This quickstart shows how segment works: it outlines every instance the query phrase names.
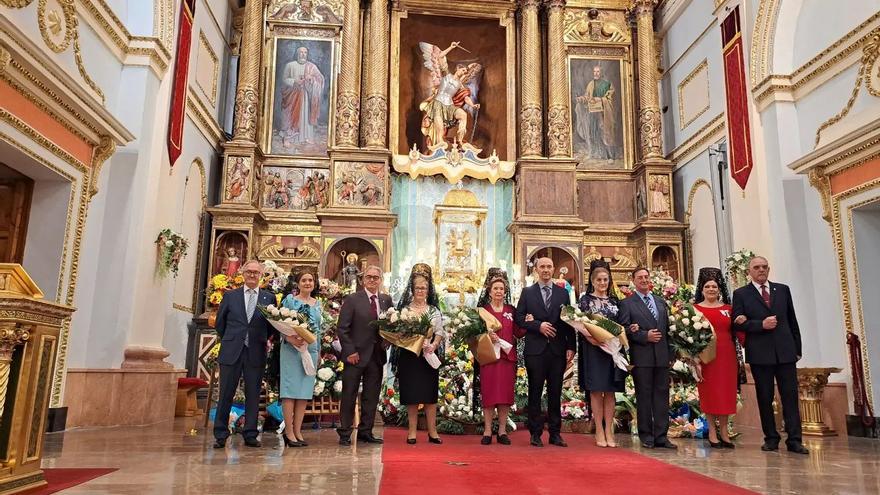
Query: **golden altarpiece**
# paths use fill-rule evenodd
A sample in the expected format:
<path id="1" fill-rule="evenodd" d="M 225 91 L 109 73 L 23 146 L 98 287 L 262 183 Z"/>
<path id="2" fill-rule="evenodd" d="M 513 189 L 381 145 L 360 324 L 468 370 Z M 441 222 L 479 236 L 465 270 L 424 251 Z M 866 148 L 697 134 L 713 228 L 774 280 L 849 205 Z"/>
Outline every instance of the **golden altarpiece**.
<path id="1" fill-rule="evenodd" d="M 343 282 L 346 272 L 377 263 L 398 277 L 413 263 L 457 264 L 444 282 L 447 290 L 473 290 L 489 266 L 506 267 L 521 283 L 527 276 L 530 260 L 542 252 L 552 256 L 578 293 L 591 260 L 601 257 L 610 262 L 619 280 L 634 266 L 663 267 L 674 274 L 682 274 L 682 225 L 673 219 L 672 166 L 662 155 L 658 85 L 658 55 L 652 21 L 657 0 L 485 0 L 437 2 L 426 0 L 248 0 L 238 15 L 242 27 L 233 137 L 225 145 L 219 205 L 209 208 L 212 218 L 208 258 L 209 276 L 250 257 L 274 261 L 284 268 L 302 265 L 317 266 L 320 276 Z"/>

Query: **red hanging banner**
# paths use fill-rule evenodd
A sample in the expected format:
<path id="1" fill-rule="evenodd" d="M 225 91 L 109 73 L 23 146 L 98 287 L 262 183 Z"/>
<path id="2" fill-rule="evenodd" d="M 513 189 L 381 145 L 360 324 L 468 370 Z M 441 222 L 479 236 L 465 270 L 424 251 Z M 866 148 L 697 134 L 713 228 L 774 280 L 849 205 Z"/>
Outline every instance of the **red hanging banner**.
<path id="1" fill-rule="evenodd" d="M 732 178 L 744 191 L 753 165 L 752 160 L 746 78 L 744 69 L 743 44 L 740 27 L 738 6 L 721 24 L 726 90 L 727 119 L 729 138 L 729 159 Z"/>
<path id="2" fill-rule="evenodd" d="M 182 0 L 181 5 L 175 66 L 173 76 L 167 141 L 169 160 L 172 167 L 181 153 L 186 103 L 188 71 L 195 4 L 195 0 Z"/>

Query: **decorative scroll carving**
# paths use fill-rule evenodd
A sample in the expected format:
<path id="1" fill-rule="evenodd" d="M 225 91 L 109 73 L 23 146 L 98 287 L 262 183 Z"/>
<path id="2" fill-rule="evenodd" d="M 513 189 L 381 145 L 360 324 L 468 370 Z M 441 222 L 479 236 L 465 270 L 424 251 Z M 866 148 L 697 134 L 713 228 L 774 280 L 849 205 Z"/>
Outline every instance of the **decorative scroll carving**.
<path id="1" fill-rule="evenodd" d="M 641 148 L 643 158 L 647 158 L 662 157 L 661 149 L 661 122 L 659 108 L 642 108 L 639 113 L 639 125 Z"/>
<path id="2" fill-rule="evenodd" d="M 268 14 L 269 19 L 330 24 L 339 24 L 343 23 L 344 2 L 340 0 L 273 0 L 269 3 Z"/>
<path id="3" fill-rule="evenodd" d="M 563 40 L 568 43 L 605 42 L 627 44 L 631 42 L 631 34 L 622 13 L 601 11 L 594 9 L 577 9 L 567 11 L 564 17 Z"/>
<path id="4" fill-rule="evenodd" d="M 535 156 L 540 156 L 542 152 L 542 111 L 540 105 L 530 105 L 522 109 L 520 117 L 520 140 L 521 153 L 523 157 Z"/>
<path id="5" fill-rule="evenodd" d="M 387 131 L 387 108 L 388 110 L 387 98 L 382 94 L 372 94 L 367 97 L 364 105 L 362 122 L 365 143 L 367 147 L 384 147 Z"/>
<path id="6" fill-rule="evenodd" d="M 824 171 L 820 168 L 814 168 L 808 172 L 808 178 L 810 183 L 819 193 L 823 212 L 822 217 L 825 221 L 830 223 L 832 218 L 831 195 L 831 191 L 830 178 L 824 174 Z"/>
<path id="7" fill-rule="evenodd" d="M 256 91 L 251 87 L 244 86 L 238 89 L 236 97 L 235 110 L 236 119 L 235 124 L 235 139 L 244 139 L 250 141 L 254 141 L 256 136 L 257 114 L 258 108 L 258 96 Z"/>
<path id="8" fill-rule="evenodd" d="M 100 141 L 99 145 L 96 147 L 94 156 L 92 161 L 91 172 L 89 182 L 89 198 L 93 197 L 98 191 L 98 182 L 101 170 L 103 165 L 110 156 L 112 156 L 116 149 L 116 145 L 111 138 L 107 136 L 103 136 Z"/>
<path id="9" fill-rule="evenodd" d="M 551 157 L 565 157 L 570 156 L 571 152 L 570 137 L 570 120 L 568 107 L 563 105 L 555 105 L 550 108 L 548 114 L 548 131 L 547 129 L 549 153 Z"/>
<path id="10" fill-rule="evenodd" d="M 336 123 L 335 136 L 337 145 L 356 147 L 358 139 L 358 133 L 360 110 L 360 101 L 356 92 L 352 91 L 346 91 L 339 94 L 337 99 L 336 110 Z"/>

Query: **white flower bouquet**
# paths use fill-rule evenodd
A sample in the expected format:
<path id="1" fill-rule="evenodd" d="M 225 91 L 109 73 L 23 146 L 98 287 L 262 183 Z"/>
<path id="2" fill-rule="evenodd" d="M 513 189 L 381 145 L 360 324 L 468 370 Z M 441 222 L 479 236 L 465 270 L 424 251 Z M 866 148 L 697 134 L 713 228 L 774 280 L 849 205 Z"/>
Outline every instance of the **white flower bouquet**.
<path id="1" fill-rule="evenodd" d="M 497 318 L 483 308 L 476 309 L 470 308 L 455 308 L 446 315 L 446 328 L 451 337 L 451 343 L 455 346 L 464 344 L 468 345 L 480 365 L 492 364 L 500 359 L 502 351 L 508 353 L 512 351 L 513 347 L 512 343 L 499 338 L 497 342 L 493 342 L 490 332 L 496 332 L 501 329 L 501 324 Z"/>
<path id="2" fill-rule="evenodd" d="M 673 308 L 669 318 L 669 324 L 668 334 L 672 348 L 683 358 L 692 360 L 697 364 L 710 362 L 715 359 L 716 349 L 716 336 L 711 324 L 702 313 L 689 304 L 685 304 L 680 308 Z"/>
<path id="3" fill-rule="evenodd" d="M 428 311 L 421 314 L 415 313 L 407 308 L 397 311 L 393 307 L 379 314 L 378 319 L 371 323 L 378 328 L 380 336 L 391 344 L 419 355 L 422 351 L 427 339 L 431 336 L 431 317 Z M 436 369 L 441 365 L 438 357 L 432 352 L 424 356 L 430 365 Z"/>
<path id="4" fill-rule="evenodd" d="M 736 286 L 742 285 L 748 282 L 748 267 L 751 260 L 757 254 L 748 249 L 740 249 L 726 257 L 724 261 L 726 271 L 730 278 L 732 283 Z"/>
<path id="5" fill-rule="evenodd" d="M 298 336 L 305 341 L 304 345 L 294 347 L 300 354 L 301 359 L 305 374 L 309 376 L 314 376 L 316 371 L 315 364 L 308 350 L 308 345 L 317 342 L 317 337 L 309 328 L 310 318 L 307 313 L 298 312 L 285 307 L 278 308 L 274 305 L 271 305 L 263 306 L 258 305 L 257 308 L 275 329 L 285 336 Z"/>
<path id="6" fill-rule="evenodd" d="M 622 370 L 628 371 L 629 365 L 627 358 L 621 350 L 628 348 L 628 341 L 623 327 L 615 322 L 599 314 L 593 313 L 587 313 L 574 306 L 564 306 L 561 315 L 561 319 L 570 325 L 577 331 L 585 336 L 589 336 L 599 342 L 599 347 L 611 356 L 616 366 Z"/>

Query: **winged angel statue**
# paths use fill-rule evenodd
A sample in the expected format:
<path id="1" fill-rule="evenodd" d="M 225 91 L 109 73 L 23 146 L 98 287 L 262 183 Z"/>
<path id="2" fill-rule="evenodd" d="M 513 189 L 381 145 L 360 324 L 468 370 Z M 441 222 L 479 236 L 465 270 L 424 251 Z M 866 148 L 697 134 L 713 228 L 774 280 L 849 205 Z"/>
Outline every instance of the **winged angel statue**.
<path id="1" fill-rule="evenodd" d="M 425 66 L 430 72 L 430 96 L 422 102 L 419 107 L 423 114 L 420 130 L 426 139 L 426 145 L 430 152 L 448 147 L 448 130 L 455 129 L 454 144 L 464 145 L 472 140 L 481 104 L 476 103 L 483 66 L 476 62 L 456 64 L 454 71 L 450 72 L 446 56 L 455 48 L 468 52 L 456 42 L 452 42 L 445 50 L 426 42 L 420 42 L 419 45 Z M 469 127 L 471 131 L 469 139 L 465 136 Z M 478 154 L 480 149 L 473 148 Z"/>

